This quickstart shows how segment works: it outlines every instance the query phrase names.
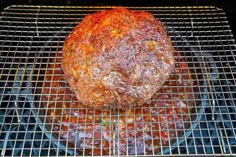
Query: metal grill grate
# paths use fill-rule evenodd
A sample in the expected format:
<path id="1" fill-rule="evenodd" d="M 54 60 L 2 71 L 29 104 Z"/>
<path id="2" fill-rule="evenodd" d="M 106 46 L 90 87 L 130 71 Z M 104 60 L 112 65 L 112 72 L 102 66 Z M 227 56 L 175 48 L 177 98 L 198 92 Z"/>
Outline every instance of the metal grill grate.
<path id="1" fill-rule="evenodd" d="M 3 11 L 0 20 L 0 80 L 0 152 L 2 156 L 48 156 L 97 155 L 95 151 L 96 146 L 91 148 L 91 154 L 87 153 L 84 146 L 79 151 L 77 145 L 71 145 L 69 139 L 64 139 L 56 134 L 63 129 L 63 122 L 48 121 L 50 107 L 46 109 L 42 104 L 49 101 L 42 98 L 47 94 L 42 94 L 42 88 L 45 81 L 46 71 L 54 69 L 51 67 L 60 64 L 60 57 L 59 52 L 62 48 L 64 40 L 67 35 L 83 18 L 86 15 L 102 9 L 109 9 L 112 7 L 76 7 L 54 6 L 10 6 Z M 236 95 L 235 78 L 236 65 L 235 52 L 235 44 L 225 13 L 219 8 L 208 6 L 201 6 L 197 7 L 130 7 L 130 9 L 135 9 L 149 11 L 162 21 L 166 26 L 175 48 L 188 65 L 194 84 L 194 92 L 188 93 L 193 95 L 192 100 L 188 100 L 189 102 L 194 101 L 194 110 L 185 114 L 187 121 L 178 137 L 174 138 L 167 134 L 167 144 L 164 145 L 162 139 L 157 139 L 160 143 L 160 149 L 156 150 L 154 147 L 150 147 L 152 151 L 148 153 L 142 150 L 146 148 L 144 141 L 142 145 L 137 145 L 138 137 L 133 138 L 137 142 L 131 146 L 126 142 L 125 148 L 126 152 L 121 152 L 121 145 L 113 141 L 120 141 L 124 140 L 118 136 L 120 128 L 112 128 L 112 124 L 109 131 L 114 135 L 108 148 L 108 155 L 130 155 L 171 156 L 196 155 L 201 156 L 205 155 L 209 156 L 236 155 L 236 114 L 235 99 Z M 117 120 L 112 123 L 119 123 L 118 119 L 126 118 L 130 115 L 124 115 L 119 111 L 106 113 L 110 119 L 114 116 Z M 66 109 L 62 105 L 59 109 L 56 105 L 54 111 Z M 80 110 L 85 110 L 87 114 L 89 109 L 80 105 Z M 150 104 L 143 109 L 155 109 Z M 58 76 L 55 70 L 50 76 Z M 154 145 L 156 139 L 150 139 L 151 143 Z M 96 139 L 92 138 L 93 143 L 92 146 L 95 146 Z M 105 117 L 104 112 L 100 117 Z M 184 117 L 183 114 L 179 114 L 180 117 Z M 105 140 L 101 136 L 100 141 Z M 84 125 L 90 124 L 85 121 Z M 129 123 L 125 122 L 126 128 Z M 65 94 L 57 95 L 59 96 L 65 96 Z M 149 130 L 153 133 L 156 130 Z M 179 63 L 184 62 L 179 59 Z M 177 94 L 172 91 L 172 95 Z M 85 119 L 89 116 L 85 114 Z M 177 123 L 177 119 L 174 119 L 175 123 Z M 155 124 L 151 120 L 150 124 Z M 128 134 L 129 130 L 124 130 Z M 80 130 L 76 130 L 77 135 Z M 143 134 L 143 139 L 147 138 Z M 65 80 L 58 80 L 62 82 Z"/>

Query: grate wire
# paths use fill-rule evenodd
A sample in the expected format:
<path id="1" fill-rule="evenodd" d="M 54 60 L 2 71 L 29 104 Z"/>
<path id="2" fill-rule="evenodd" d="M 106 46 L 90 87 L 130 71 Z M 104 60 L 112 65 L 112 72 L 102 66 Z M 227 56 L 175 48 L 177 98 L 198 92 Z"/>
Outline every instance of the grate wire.
<path id="1" fill-rule="evenodd" d="M 54 133 L 63 129 L 63 125 L 53 120 L 51 124 L 47 121 L 49 109 L 42 106 L 42 86 L 46 76 L 46 71 L 50 70 L 52 62 L 62 48 L 65 38 L 76 25 L 82 20 L 85 15 L 104 9 L 109 9 L 117 6 L 37 6 L 13 5 L 8 7 L 1 13 L 0 20 L 0 139 L 0 150 L 1 156 L 64 156 L 87 155 L 85 148 L 81 149 L 82 153 L 78 153 L 77 143 L 74 147 L 71 147 L 68 139 L 64 139 L 60 136 L 56 137 Z M 164 7 L 160 6 L 154 7 L 128 7 L 132 9 L 150 11 L 155 17 L 160 19 L 164 24 L 176 50 L 182 55 L 188 64 L 195 82 L 195 88 L 199 89 L 191 93 L 193 95 L 199 95 L 199 97 L 193 97 L 194 101 L 201 101 L 202 105 L 194 105 L 196 112 L 188 115 L 190 117 L 201 114 L 198 120 L 189 119 L 189 128 L 185 128 L 183 136 L 177 140 L 174 145 L 169 139 L 167 146 L 161 145 L 160 153 L 152 150 L 151 154 L 142 154 L 146 156 L 181 156 L 185 155 L 198 156 L 221 156 L 236 156 L 236 135 L 235 131 L 236 125 L 236 108 L 235 104 L 236 90 L 235 84 L 236 72 L 235 43 L 226 15 L 222 9 L 212 6 L 168 6 Z M 113 138 L 109 146 L 109 156 L 117 155 L 122 156 L 119 151 L 121 148 L 114 141 L 122 142 L 123 138 L 118 138 L 121 130 L 113 131 L 112 125 L 110 125 L 110 132 Z M 114 123 L 113 116 L 118 120 L 124 118 L 129 119 L 128 115 L 122 115 L 119 111 L 115 114 L 110 110 L 108 119 Z M 136 143 L 134 147 L 131 151 L 134 151 L 134 155 L 138 155 L 138 151 L 141 149 Z M 56 97 L 67 97 L 65 92 L 61 95 L 56 95 Z M 92 146 L 95 146 L 96 139 L 92 139 Z M 90 156 L 95 156 L 95 148 Z M 85 120 L 84 125 L 91 125 Z M 135 141 L 142 141 L 135 136 Z M 128 144 L 126 140 L 126 149 L 129 150 Z M 59 109 L 55 106 L 53 113 Z M 54 126 L 58 126 L 58 130 L 54 130 Z M 154 146 L 154 138 L 150 141 Z M 84 109 L 78 108 L 77 113 Z M 130 123 L 125 123 L 126 129 Z M 80 133 L 76 128 L 76 135 Z M 149 131 L 156 132 L 153 128 Z M 51 75 L 57 75 L 55 71 Z M 94 111 L 93 117 L 97 117 Z M 100 117 L 106 117 L 103 113 Z M 125 130 L 127 134 L 131 130 Z M 124 155 L 130 155 L 128 151 Z M 87 114 L 89 109 L 85 108 Z M 85 119 L 90 116 L 86 114 Z M 93 129 L 92 133 L 94 136 L 95 132 Z M 176 135 L 178 129 L 175 128 Z M 87 140 L 84 136 L 83 141 Z M 153 107 L 149 105 L 148 109 Z M 104 140 L 102 136 L 100 141 Z M 52 126 L 48 129 L 48 125 Z M 143 134 L 146 132 L 142 130 Z"/>

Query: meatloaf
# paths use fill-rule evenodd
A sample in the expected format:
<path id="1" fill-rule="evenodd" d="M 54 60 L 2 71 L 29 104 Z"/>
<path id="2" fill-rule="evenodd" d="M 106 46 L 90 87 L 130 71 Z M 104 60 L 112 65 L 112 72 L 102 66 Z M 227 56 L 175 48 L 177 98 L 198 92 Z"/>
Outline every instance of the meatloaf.
<path id="1" fill-rule="evenodd" d="M 72 31 L 67 37 L 64 43 L 63 49 L 62 68 L 68 82 L 72 90 L 80 102 L 91 107 L 104 108 L 128 108 L 141 105 L 153 97 L 153 96 L 168 78 L 174 69 L 175 61 L 173 55 L 174 49 L 165 29 L 163 24 L 150 13 L 142 11 L 129 10 L 124 8 L 117 8 L 113 9 L 100 11 L 86 16 Z"/>
<path id="2" fill-rule="evenodd" d="M 61 69 L 61 60 L 62 52 L 58 52 L 53 62 L 48 67 L 45 78 L 42 91 L 42 105 L 45 109 L 47 117 L 44 115 L 39 117 L 46 117 L 46 123 L 48 130 L 52 130 L 53 135 L 58 138 L 61 143 L 66 145 L 66 148 L 73 150 L 80 155 L 127 155 L 132 155 L 136 154 L 145 155 L 156 153 L 158 153 L 161 149 L 170 148 L 172 143 L 176 141 L 177 138 L 183 135 L 183 130 L 188 130 L 189 128 L 190 116 L 195 103 L 193 99 L 194 82 L 191 78 L 191 74 L 187 64 L 176 52 L 175 55 L 176 60 L 175 67 L 175 71 L 158 91 L 157 93 L 149 102 L 145 103 L 141 106 L 137 106 L 130 109 L 124 110 L 117 109 L 113 110 L 103 110 L 87 106 L 82 104 L 78 101 L 66 82 L 64 73 Z"/>

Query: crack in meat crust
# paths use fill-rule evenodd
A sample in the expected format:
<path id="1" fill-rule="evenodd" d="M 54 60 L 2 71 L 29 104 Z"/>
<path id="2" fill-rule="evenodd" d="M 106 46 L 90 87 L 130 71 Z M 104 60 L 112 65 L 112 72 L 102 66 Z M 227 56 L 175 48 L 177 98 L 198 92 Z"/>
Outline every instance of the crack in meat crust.
<path id="1" fill-rule="evenodd" d="M 80 24 L 76 26 L 66 39 L 63 48 L 62 68 L 66 76 L 66 78 L 71 88 L 75 93 L 78 100 L 84 104 L 89 106 L 102 108 L 106 107 L 113 108 L 129 108 L 136 105 L 141 105 L 152 97 L 168 78 L 170 74 L 174 69 L 175 62 L 173 55 L 174 49 L 162 23 L 151 14 L 143 11 L 128 10 L 124 8 L 116 8 L 116 9 L 100 11 L 86 16 Z"/>

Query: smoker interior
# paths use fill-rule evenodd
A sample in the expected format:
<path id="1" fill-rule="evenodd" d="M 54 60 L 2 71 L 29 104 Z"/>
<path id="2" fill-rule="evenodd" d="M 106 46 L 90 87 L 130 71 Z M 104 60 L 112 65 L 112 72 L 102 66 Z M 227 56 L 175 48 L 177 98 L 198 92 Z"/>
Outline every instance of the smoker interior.
<path id="1" fill-rule="evenodd" d="M 41 91 L 46 71 L 58 51 L 62 49 L 63 43 L 65 38 L 72 29 L 76 25 L 82 20 L 85 15 L 104 9 L 109 9 L 112 7 L 79 7 L 49 6 L 9 6 L 2 14 L 0 18 L 0 37 L 1 45 L 0 74 L 1 78 L 0 87 L 0 100 L 1 104 L 0 117 L 0 144 L 2 156 L 9 156 L 38 155 L 43 156 L 86 155 L 84 151 L 78 153 L 75 148 L 69 146 L 68 142 L 57 137 L 50 126 L 51 124 L 47 122 L 45 113 L 46 109 L 41 106 L 42 100 L 42 95 Z M 172 143 L 165 147 L 159 152 L 153 152 L 151 155 L 181 156 L 185 154 L 190 155 L 231 155 L 236 153 L 235 124 L 235 65 L 235 46 L 232 34 L 225 15 L 223 11 L 219 8 L 208 6 L 210 7 L 129 7 L 133 9 L 149 11 L 162 21 L 167 28 L 168 33 L 176 50 L 185 60 L 188 64 L 193 79 L 195 83 L 194 91 L 195 111 L 189 114 L 190 119 L 189 126 L 184 129 L 182 134 Z"/>

